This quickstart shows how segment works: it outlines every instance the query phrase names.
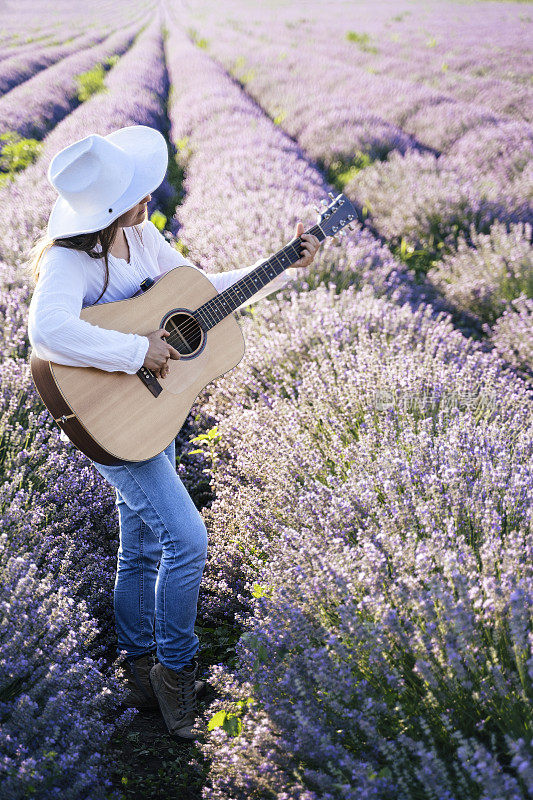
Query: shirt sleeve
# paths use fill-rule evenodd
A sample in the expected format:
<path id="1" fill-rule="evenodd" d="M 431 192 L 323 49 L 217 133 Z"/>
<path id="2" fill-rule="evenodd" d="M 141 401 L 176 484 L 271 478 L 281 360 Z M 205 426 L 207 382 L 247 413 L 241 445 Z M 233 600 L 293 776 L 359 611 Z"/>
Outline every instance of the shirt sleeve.
<path id="1" fill-rule="evenodd" d="M 95 367 L 105 371 L 121 371 L 134 375 L 142 365 L 149 347 L 148 337 L 132 333 L 125 333 L 97 326 L 79 318 L 86 288 L 83 266 L 74 252 L 66 251 L 52 255 L 45 254 L 41 266 L 41 272 L 31 299 L 28 318 L 28 337 L 37 357 L 68 366 Z"/>
<path id="2" fill-rule="evenodd" d="M 150 222 L 154 229 L 159 246 L 156 255 L 158 265 L 162 273 L 184 264 L 199 269 L 193 262 L 186 258 L 168 242 L 158 229 Z M 211 273 L 201 270 L 219 292 L 224 290 L 249 273 L 267 259 L 261 258 L 253 264 L 253 265 L 217 273 Z M 243 308 L 267 296 L 285 286 L 297 276 L 297 268 L 288 268 L 278 275 L 247 300 L 238 307 Z"/>

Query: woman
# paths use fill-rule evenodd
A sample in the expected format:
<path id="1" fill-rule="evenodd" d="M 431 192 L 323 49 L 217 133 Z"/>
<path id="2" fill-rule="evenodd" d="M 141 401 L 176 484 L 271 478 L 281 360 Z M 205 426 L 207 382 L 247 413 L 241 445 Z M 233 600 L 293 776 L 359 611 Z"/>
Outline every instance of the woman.
<path id="1" fill-rule="evenodd" d="M 57 363 L 134 374 L 144 365 L 163 380 L 169 372 L 168 360 L 180 355 L 164 338 L 169 333 L 162 328 L 145 336 L 100 328 L 79 318 L 82 307 L 132 297 L 143 280 L 184 264 L 198 268 L 179 253 L 147 218 L 147 204 L 166 174 L 168 155 L 165 139 L 158 131 L 146 126 L 127 126 L 104 137 L 93 133 L 58 152 L 49 164 L 47 178 L 59 194 L 50 215 L 46 234 L 31 250 L 31 274 L 36 284 L 29 308 L 28 335 L 36 356 Z M 205 685 L 197 680 L 199 640 L 194 631 L 199 588 L 207 553 L 207 532 L 201 516 L 176 472 L 174 440 L 163 452 L 148 460 L 111 466 L 91 462 L 115 489 L 119 517 L 120 537 L 114 593 L 114 607 L 119 653 L 125 650 L 129 691 L 126 705 L 146 709 L 159 707 L 171 736 L 193 738 L 197 694 Z M 306 267 L 313 259 L 319 244 L 318 238 L 303 233 L 303 224 L 298 222 L 296 236 L 303 235 L 302 257 L 293 267 Z M 207 276 L 220 292 L 260 264 L 262 258 L 252 266 Z M 248 305 L 285 285 L 297 272 L 290 267 L 242 305 Z"/>

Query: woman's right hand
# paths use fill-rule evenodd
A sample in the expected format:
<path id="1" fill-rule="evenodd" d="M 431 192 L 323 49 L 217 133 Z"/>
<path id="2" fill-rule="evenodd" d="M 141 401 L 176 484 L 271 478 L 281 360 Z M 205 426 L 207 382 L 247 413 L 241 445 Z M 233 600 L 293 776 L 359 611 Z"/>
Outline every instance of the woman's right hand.
<path id="1" fill-rule="evenodd" d="M 180 353 L 168 343 L 164 341 L 163 337 L 169 336 L 169 332 L 164 329 L 159 329 L 147 335 L 150 343 L 143 364 L 143 366 L 151 370 L 156 377 L 165 378 L 169 371 L 167 356 L 177 361 L 180 357 Z"/>

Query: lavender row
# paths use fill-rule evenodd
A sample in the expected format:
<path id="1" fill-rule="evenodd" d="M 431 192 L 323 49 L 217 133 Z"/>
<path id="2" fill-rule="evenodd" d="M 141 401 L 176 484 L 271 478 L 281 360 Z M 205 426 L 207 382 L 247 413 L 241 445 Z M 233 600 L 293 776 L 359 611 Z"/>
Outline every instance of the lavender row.
<path id="1" fill-rule="evenodd" d="M 57 125 L 44 139 L 41 157 L 0 192 L 0 198 L 5 212 L 0 228 L 0 259 L 12 264 L 19 264 L 24 260 L 36 237 L 42 233 L 56 194 L 46 177 L 47 166 L 54 154 L 71 142 L 84 137 L 88 131 L 104 135 L 118 128 L 133 124 L 144 124 L 160 129 L 164 123 L 168 80 L 162 55 L 162 41 L 159 23 L 155 21 L 144 31 L 135 44 L 106 76 L 105 84 L 110 92 L 97 94 L 77 108 Z"/>
<path id="2" fill-rule="evenodd" d="M 341 477 L 347 469 L 339 456 L 350 442 L 350 428 L 342 442 L 335 434 L 339 416 L 350 419 L 353 427 L 361 410 L 345 397 L 351 380 L 341 356 L 328 372 L 327 364 L 341 349 L 345 360 L 360 358 L 361 366 L 353 396 L 357 397 L 362 381 L 383 392 L 400 383 L 394 368 L 404 375 L 405 357 L 412 355 L 413 391 L 435 388 L 438 410 L 442 395 L 454 394 L 450 387 L 467 395 L 473 384 L 471 349 L 447 322 L 440 337 L 452 337 L 442 357 L 441 373 L 434 374 L 432 356 L 439 332 L 430 308 L 419 311 L 407 342 L 401 347 L 401 320 L 413 318 L 411 310 L 402 308 L 397 329 L 392 321 L 400 313 L 387 305 L 375 308 L 373 326 L 385 332 L 372 355 L 375 362 L 365 362 L 365 345 L 353 356 L 354 325 L 344 330 L 344 320 L 361 313 L 362 300 L 349 287 L 338 295 L 332 290 L 327 296 L 332 306 L 339 305 L 338 315 L 329 309 L 319 290 L 303 293 L 301 303 L 285 330 L 282 322 L 290 307 L 273 303 L 261 304 L 256 328 L 257 311 L 245 331 L 251 366 L 235 378 L 217 384 L 211 403 L 202 407 L 219 418 L 221 472 L 215 474 L 217 502 L 207 513 L 212 538 L 210 558 L 204 579 L 201 606 L 202 619 L 231 621 L 239 610 L 248 611 L 245 593 L 265 562 L 279 565 L 282 548 L 277 535 L 280 522 L 309 536 L 322 527 L 331 506 L 338 524 L 345 522 L 348 509 L 361 507 L 363 520 L 378 501 L 371 495 L 362 507 L 356 492 L 344 505 L 344 485 L 339 478 L 321 498 L 319 488 L 338 462 Z M 200 53 L 183 47 L 175 30 L 169 40 L 169 55 L 169 71 L 172 79 L 171 136 L 182 148 L 187 169 L 187 198 L 177 215 L 183 226 L 179 237 L 205 259 L 216 245 L 232 259 L 236 244 L 224 234 L 227 204 L 232 206 L 232 221 L 246 195 L 270 179 L 270 164 L 259 181 L 261 164 L 257 142 L 263 151 L 274 152 L 287 181 L 296 169 L 288 160 L 293 145 L 275 149 L 273 131 L 219 68 Z M 354 792 L 364 786 L 365 771 L 358 771 L 339 745 L 329 745 L 329 727 L 320 713 L 301 714 L 301 704 L 283 725 L 286 705 L 277 717 L 272 695 L 260 685 L 257 697 L 267 707 L 256 728 L 257 715 L 245 735 L 234 740 L 216 727 L 205 749 L 212 758 L 211 783 L 204 796 L 243 797 L 266 789 L 276 797 L 301 796 L 302 786 L 292 787 L 295 766 L 321 764 L 321 789 L 339 788 L 338 773 L 328 773 L 327 760 L 354 767 L 340 788 L 354 787 Z M 320 427 L 311 412 L 300 411 L 314 395 L 322 401 L 329 397 L 334 407 L 319 415 Z M 305 438 L 304 431 L 319 431 L 323 426 L 333 440 L 328 453 Z M 398 342 L 390 370 L 383 370 L 380 361 L 386 342 Z M 284 638 L 286 616 L 274 620 L 269 648 Z M 498 380 L 484 388 L 512 392 L 515 385 L 499 368 Z M 271 661 L 268 673 L 277 687 L 289 664 Z M 321 393 L 314 383 L 302 398 L 300 387 L 307 373 L 320 382 L 330 378 Z M 486 384 L 490 383 L 497 360 L 486 362 L 479 353 L 480 367 L 475 377 L 487 373 Z M 448 442 L 450 459 L 456 454 L 459 425 L 455 426 Z M 306 575 L 315 592 L 325 579 L 320 575 Z M 265 651 L 261 641 L 244 665 L 257 664 L 256 653 Z M 283 405 L 283 430 L 270 424 Z M 399 470 L 407 465 L 401 447 L 394 457 Z M 302 343 L 297 326 L 304 327 L 313 347 Z M 310 729 L 301 721 L 318 719 L 324 727 Z M 253 230 L 262 236 L 261 219 L 256 210 Z M 517 383 L 519 398 L 527 412 L 525 389 Z M 263 304 L 272 310 L 267 321 L 261 325 Z M 305 749 L 310 739 L 322 745 L 312 753 Z M 290 474 L 294 457 L 301 468 L 295 478 Z M 306 487 L 305 475 L 319 475 L 315 484 Z M 403 752 L 402 769 L 409 769 L 408 747 Z M 269 211 L 267 194 L 255 208 Z M 406 511 L 394 521 L 406 525 L 410 514 Z M 271 582 L 260 583 L 256 593 L 268 592 Z M 206 720 L 222 708 L 217 704 L 206 712 Z M 196 212 L 189 217 L 187 205 L 196 199 Z M 505 422 L 515 420 L 508 402 Z M 429 423 L 426 448 L 433 446 Z M 230 138 L 234 149 L 229 154 L 224 146 Z M 453 355 L 464 370 L 459 378 Z M 309 695 L 309 684 L 300 685 L 302 694 Z M 419 344 L 421 325 L 429 328 Z M 270 377 L 272 373 L 281 375 L 278 386 Z M 506 427 L 500 423 L 493 427 L 493 434 Z M 386 440 L 390 449 L 394 440 L 389 432 Z M 429 500 L 422 495 L 420 513 Z M 380 456 L 385 465 L 391 449 Z M 386 484 L 393 494 L 394 482 L 389 479 Z M 190 98 L 194 97 L 201 101 L 196 109 Z M 273 775 L 280 779 L 277 785 L 269 782 Z M 477 436 L 475 425 L 471 425 L 470 436 Z M 274 760 L 285 761 L 285 772 Z M 280 743 L 273 757 L 272 742 Z M 332 729 L 343 724 L 335 717 Z M 334 353 L 328 356 L 324 350 L 333 346 Z M 389 513 L 395 496 L 382 514 Z M 216 196 L 222 186 L 224 201 Z M 202 230 L 195 222 L 202 215 Z M 228 413 L 228 428 L 221 415 Z M 236 491 L 239 497 L 239 509 L 235 508 Z M 304 441 L 296 452 L 299 435 Z M 230 692 L 232 702 L 241 696 Z M 241 177 L 240 164 L 247 173 Z M 299 750 L 292 747 L 296 738 Z"/>
<path id="3" fill-rule="evenodd" d="M 310 72 L 334 86 L 341 77 L 349 82 L 351 101 L 365 108 L 372 96 L 374 113 L 416 137 L 423 137 L 426 145 L 443 150 L 448 139 L 488 117 L 503 122 L 511 118 L 521 121 L 530 118 L 532 93 L 523 79 L 516 84 L 490 79 L 469 76 L 465 62 L 469 63 L 477 74 L 480 70 L 475 60 L 478 55 L 470 39 L 477 38 L 478 50 L 486 48 L 485 59 L 493 65 L 498 39 L 501 35 L 505 63 L 512 66 L 511 74 L 516 76 L 521 58 L 527 73 L 529 26 L 515 17 L 495 30 L 495 18 L 491 22 L 492 32 L 488 49 L 483 41 L 483 27 L 472 23 L 477 13 L 471 6 L 463 10 L 464 15 L 455 40 L 451 31 L 448 41 L 450 62 L 458 52 L 458 72 L 443 88 L 433 71 L 431 59 L 436 48 L 420 47 L 415 51 L 411 43 L 398 54 L 399 45 L 393 43 L 388 53 L 386 41 L 389 35 L 384 29 L 382 15 L 391 11 L 387 3 L 357 8 L 356 19 L 349 20 L 349 6 L 335 13 L 321 3 L 307 4 L 307 16 L 295 15 L 291 8 L 281 9 L 275 20 L 268 17 L 268 8 L 249 19 L 239 1 L 230 5 L 235 17 L 221 16 L 218 6 L 196 7 L 187 16 L 188 28 L 204 39 L 209 50 L 217 53 L 221 48 L 234 66 L 252 79 L 257 53 L 266 49 L 273 52 L 277 63 L 299 72 L 301 61 L 306 60 L 306 69 L 300 74 L 307 81 Z M 442 125 L 432 129 L 424 125 L 424 114 L 435 109 L 445 113 L 447 104 L 452 104 L 455 110 L 452 128 Z M 523 49 L 513 45 L 511 62 L 505 43 L 512 38 L 523 41 Z M 446 21 L 446 7 L 439 5 L 437 15 Z M 464 98 L 453 91 L 458 87 L 469 88 Z M 346 41 L 351 33 L 364 41 Z M 449 75 L 450 70 L 439 70 L 441 76 Z M 376 43 L 376 30 L 382 39 Z M 372 48 L 380 44 L 377 54 Z M 417 70 L 409 76 L 414 64 Z M 467 97 L 474 103 L 463 102 Z"/>
<path id="4" fill-rule="evenodd" d="M 408 255 L 416 264 L 417 252 L 423 260 L 421 269 L 427 274 L 427 279 L 455 307 L 466 311 L 488 326 L 492 325 L 513 299 L 522 295 L 532 296 L 533 249 L 531 236 L 533 213 L 529 199 L 533 177 L 533 161 L 529 161 L 523 171 L 518 171 L 529 146 L 518 130 L 515 138 L 502 131 L 499 137 L 468 134 L 472 147 L 463 146 L 459 157 L 451 164 L 451 158 L 407 154 L 405 158 L 393 153 L 387 161 L 364 170 L 344 188 L 348 194 L 369 208 L 373 222 L 390 243 L 407 242 Z M 487 153 L 514 152 L 507 164 L 487 175 L 475 172 L 476 148 L 471 141 L 475 137 Z M 514 140 L 516 147 L 505 147 Z"/>
<path id="5" fill-rule="evenodd" d="M 508 231 L 504 223 L 496 222 L 490 228 L 487 234 L 478 234 L 472 226 L 469 237 L 470 247 L 464 236 L 460 237 L 456 253 L 447 256 L 427 273 L 429 280 L 458 307 L 474 314 L 490 327 L 507 310 L 511 301 L 523 295 L 533 298 L 533 266 L 532 227 L 530 223 L 511 224 Z"/>
<path id="6" fill-rule="evenodd" d="M 525 376 L 530 375 L 533 362 L 533 297 L 521 295 L 510 302 L 503 314 L 499 317 L 490 333 L 491 339 L 495 347 L 500 354 L 504 358 L 518 370 L 522 371 Z"/>
<path id="7" fill-rule="evenodd" d="M 0 639 L 3 645 L 0 660 L 0 679 L 2 686 L 0 705 L 2 728 L 0 747 L 0 778 L 3 798 L 11 800 L 33 796 L 48 798 L 60 796 L 72 800 L 88 796 L 100 800 L 119 797 L 102 774 L 99 747 L 113 734 L 113 726 L 103 721 L 103 710 L 108 707 L 110 690 L 123 697 L 122 688 L 113 676 L 104 678 L 99 669 L 102 665 L 82 653 L 98 632 L 81 599 L 74 602 L 68 592 L 44 575 L 29 555 L 11 555 L 5 548 L 6 533 L 0 539 L 0 563 L 2 567 L 2 599 L 0 603 Z M 132 714 L 127 714 L 120 722 L 126 723 Z"/>
<path id="8" fill-rule="evenodd" d="M 380 131 L 389 119 L 413 137 L 410 141 L 412 148 L 417 144 L 445 150 L 457 141 L 456 151 L 450 154 L 450 164 L 464 159 L 463 150 L 469 148 L 482 135 L 474 156 L 476 168 L 486 175 L 504 177 L 503 173 L 524 168 L 531 157 L 532 126 L 486 112 L 478 103 L 467 107 L 464 117 L 463 104 L 454 102 L 453 97 L 431 94 L 428 89 L 407 83 L 391 83 L 388 77 L 360 72 L 330 53 L 319 59 L 316 54 L 320 44 L 313 40 L 312 47 L 304 44 L 280 52 L 280 35 L 283 43 L 283 25 L 269 26 L 269 41 L 260 43 L 238 36 L 215 22 L 202 24 L 201 31 L 207 38 L 209 50 L 237 77 L 246 82 L 247 89 L 302 145 L 311 156 L 329 166 L 335 158 L 349 157 L 360 150 L 372 159 L 384 158 L 392 148 L 383 148 L 379 140 Z M 420 114 L 420 125 L 414 129 L 406 124 L 413 114 Z M 404 104 L 409 115 L 390 113 L 395 104 Z M 405 153 L 407 142 L 400 140 L 393 148 Z M 439 141 L 428 141 L 428 133 L 439 136 Z M 475 129 L 467 140 L 462 139 L 473 125 Z M 322 44 L 329 42 L 325 34 Z M 493 144 L 487 153 L 487 143 Z M 322 114 L 315 114 L 318 106 Z"/>
<path id="9" fill-rule="evenodd" d="M 130 710 L 111 724 L 107 720 L 125 694 L 114 665 L 107 667 L 102 654 L 113 647 L 112 594 L 116 562 L 117 522 L 114 492 L 75 447 L 67 447 L 59 440 L 59 430 L 37 396 L 27 361 L 27 307 L 29 291 L 17 265 L 48 214 L 45 175 L 49 157 L 64 145 L 94 129 L 104 133 L 129 124 L 156 124 L 161 118 L 166 91 L 160 22 L 157 18 L 108 76 L 109 95 L 94 97 L 69 116 L 47 137 L 45 155 L 20 178 L 6 197 L 17 200 L 34 181 L 33 206 L 26 202 L 26 238 L 16 252 L 6 250 L 14 264 L 1 266 L 0 312 L 4 325 L 0 421 L 4 432 L 1 458 L 5 478 L 0 488 L 0 511 L 5 535 L 0 556 L 3 576 L 1 625 L 3 642 L 0 683 L 10 691 L 2 700 L 1 779 L 11 798 L 21 799 L 34 790 L 45 799 L 58 796 L 119 799 L 106 780 L 102 751 L 117 725 L 126 724 L 133 714 Z M 135 100 L 128 104 L 123 93 L 126 86 Z M 9 603 L 16 601 L 16 613 L 9 612 Z M 16 217 L 16 203 L 10 211 Z"/>
<path id="10" fill-rule="evenodd" d="M 217 714 L 220 722 L 203 748 L 212 766 L 204 797 L 244 799 L 256 792 L 276 798 L 361 798 L 506 797 L 524 800 L 533 787 L 533 767 L 529 740 L 532 645 L 530 616 L 532 604 L 532 399 L 521 379 L 509 377 L 502 361 L 460 336 L 446 316 L 434 320 L 430 307 L 413 310 L 349 287 L 340 293 L 321 287 L 292 297 L 288 305 L 264 304 L 243 326 L 248 349 L 239 369 L 220 379 L 204 407 L 217 420 L 219 437 L 213 479 L 217 498 L 207 514 L 211 538 L 205 613 L 217 619 L 235 616 L 245 628 L 238 645 L 238 669 L 216 668 L 211 676 L 222 695 L 204 713 L 206 723 Z"/>
<path id="11" fill-rule="evenodd" d="M 353 81 L 347 79 L 340 69 L 323 71 L 315 54 L 294 52 L 290 58 L 277 59 L 277 44 L 257 46 L 238 40 L 233 36 L 216 35 L 217 28 L 201 27 L 218 59 L 246 84 L 247 91 L 320 165 L 335 170 L 345 162 L 344 187 L 395 251 L 405 242 L 404 260 L 425 272 L 435 265 L 428 278 L 452 306 L 468 313 L 480 323 L 494 321 L 494 314 L 503 311 L 512 284 L 517 296 L 530 290 L 527 274 L 531 269 L 531 239 L 527 234 L 533 219 L 529 199 L 533 175 L 532 149 L 533 133 L 528 123 L 506 122 L 466 131 L 442 157 L 423 151 L 419 144 L 381 138 L 384 123 L 348 100 L 358 93 Z M 483 234 L 492 242 L 507 238 L 510 242 L 486 255 L 487 273 L 469 277 L 465 271 L 466 262 L 476 262 L 476 233 Z M 520 247 L 524 253 L 523 280 L 508 280 L 507 268 L 501 269 L 502 255 L 510 255 L 519 230 L 524 234 Z M 475 281 L 488 303 L 479 301 L 463 287 Z M 387 86 L 378 87 L 375 77 L 370 101 L 372 110 Z M 454 120 L 455 106 L 449 102 L 447 123 Z M 442 266 L 438 266 L 441 253 L 448 252 L 448 261 Z M 364 167 L 372 159 L 382 159 L 388 154 L 387 160 Z M 468 243 L 469 260 L 464 258 L 465 239 Z M 434 130 L 441 106 L 436 106 Z M 269 34 L 276 42 L 276 29 Z M 501 234 L 502 224 L 509 233 Z M 455 255 L 458 247 L 464 254 Z"/>
<path id="12" fill-rule="evenodd" d="M 20 57 L 26 53 L 34 51 L 35 47 L 35 40 L 39 41 L 41 46 L 46 46 L 59 43 L 53 38 L 57 31 L 53 30 L 48 33 L 42 32 L 34 38 L 30 36 L 25 39 L 23 43 L 16 43 L 16 40 L 10 44 L 0 45 L 0 62 L 14 55 L 15 47 L 16 49 L 16 54 Z M 67 34 L 65 31 L 65 38 L 67 38 Z"/>
<path id="13" fill-rule="evenodd" d="M 333 189 L 298 146 L 262 113 L 221 68 L 185 38 L 174 16 L 170 16 L 170 34 L 167 55 L 172 86 L 169 106 L 170 138 L 178 148 L 177 158 L 185 172 L 185 201 L 177 208 L 176 221 L 180 240 L 193 259 L 209 269 L 247 265 L 258 256 L 269 256 L 293 237 L 296 219 L 311 227 L 310 210 Z M 356 234 L 334 243 L 329 239 L 317 256 L 309 275 L 302 276 L 302 289 L 333 280 L 340 290 L 347 285 L 369 283 L 380 293 L 389 294 L 401 285 L 403 296 L 416 305 L 424 299 L 431 299 L 436 311 L 448 308 L 435 291 L 429 293 L 413 281 L 406 268 L 393 258 L 388 248 L 375 239 L 367 229 L 358 226 Z M 281 185 L 283 189 L 286 223 L 276 195 Z M 229 139 L 232 143 L 232 151 L 221 156 Z M 254 215 L 253 228 L 247 223 L 252 206 Z M 247 248 L 246 236 L 253 235 Z M 470 320 L 464 319 L 460 321 L 468 327 Z"/>
<path id="14" fill-rule="evenodd" d="M 75 53 L 49 68 L 42 71 L 10 92 L 0 99 L 0 133 L 15 131 L 23 137 L 31 137 L 39 139 L 79 104 L 77 76 L 113 55 L 122 55 L 131 45 L 139 30 L 138 24 L 116 31 L 102 43 Z"/>
<path id="15" fill-rule="evenodd" d="M 36 41 L 41 46 L 62 44 L 66 40 L 87 31 L 87 20 L 74 11 L 72 4 L 56 0 L 44 1 L 39 4 L 39 13 L 37 14 L 35 5 L 27 4 L 3 8 L 2 21 L 2 27 L 0 33 L 0 60 L 13 55 L 28 52 L 35 48 Z M 98 13 L 103 14 L 102 4 L 98 3 Z M 88 5 L 95 7 L 94 1 Z"/>
<path id="16" fill-rule="evenodd" d="M 0 96 L 4 95 L 17 86 L 21 85 L 37 73 L 80 51 L 102 41 L 105 38 L 107 31 L 95 33 L 83 34 L 71 41 L 54 47 L 33 48 L 27 55 L 14 55 L 0 63 Z"/>
<path id="17" fill-rule="evenodd" d="M 423 105 L 428 107 L 452 101 L 473 101 L 490 113 L 531 120 L 532 91 L 529 87 L 531 20 L 518 6 L 506 6 L 504 15 L 501 4 L 485 7 L 435 5 L 432 10 L 419 8 L 415 16 L 407 3 L 392 17 L 389 3 L 379 3 L 354 9 L 345 5 L 342 10 L 319 3 L 307 5 L 305 14 L 296 14 L 290 6 L 280 8 L 274 22 L 267 7 L 258 10 L 252 19 L 243 13 L 243 4 L 238 0 L 224 6 L 225 14 L 222 20 L 217 6 L 196 7 L 190 25 L 207 33 L 209 47 L 217 37 L 208 35 L 218 21 L 224 24 L 224 40 L 236 35 L 239 46 L 235 53 L 237 58 L 244 54 L 239 42 L 246 41 L 254 47 L 264 47 L 266 41 L 276 47 L 279 60 L 291 59 L 291 51 L 297 49 L 309 56 L 312 52 L 322 72 L 349 70 L 359 84 L 355 97 L 362 102 L 369 87 L 386 79 L 390 91 L 380 97 L 384 116 L 402 126 L 409 125 L 408 118 Z"/>
<path id="18" fill-rule="evenodd" d="M 91 796 L 103 800 L 110 788 L 101 760 L 101 752 L 116 728 L 107 722 L 112 705 L 124 697 L 124 689 L 113 667 L 106 669 L 98 641 L 102 630 L 112 630 L 112 580 L 116 559 L 116 541 L 114 495 L 80 453 L 67 451 L 48 412 L 42 408 L 30 374 L 28 362 L 4 351 L 1 369 L 0 423 L 3 431 L 1 460 L 4 479 L 0 487 L 0 513 L 2 521 L 0 564 L 3 577 L 0 600 L 0 638 L 2 642 L 0 668 L 2 731 L 0 735 L 0 779 L 4 795 L 12 800 L 21 800 L 37 789 L 39 798 Z M 120 718 L 120 711 L 116 725 L 127 724 L 132 712 Z"/>
<path id="19" fill-rule="evenodd" d="M 180 240 L 192 259 L 209 270 L 243 266 L 275 252 L 294 237 L 295 224 L 299 219 L 309 228 L 317 219 L 312 208 L 325 198 L 331 187 L 292 140 L 267 118 L 218 66 L 189 42 L 172 19 L 166 49 L 172 96 L 169 104 L 170 138 L 178 148 L 177 156 L 187 175 L 184 182 L 185 198 L 176 211 Z M 408 294 L 413 288 L 401 267 L 391 256 L 390 252 L 359 226 L 355 234 L 337 242 L 328 241 L 318 253 L 309 276 L 302 276 L 303 287 L 335 279 L 340 287 L 351 283 L 370 282 L 381 292 L 390 292 L 400 284 Z"/>
<path id="20" fill-rule="evenodd" d="M 2 29 L 0 33 L 0 62 L 6 58 L 35 50 L 36 44 L 40 47 L 58 45 L 90 31 L 102 33 L 102 29 L 112 30 L 122 25 L 126 27 L 146 15 L 154 5 L 153 0 L 137 0 L 133 3 L 118 3 L 107 0 L 88 0 L 81 6 L 74 5 L 68 0 L 43 0 L 37 3 L 13 4 L 9 7 L 4 7 L 2 14 Z"/>
<path id="21" fill-rule="evenodd" d="M 404 173 L 409 176 L 410 184 L 399 188 L 407 195 L 401 201 L 412 207 L 418 195 L 424 193 L 421 206 L 427 202 L 424 181 L 427 172 L 432 178 L 431 192 L 444 208 L 438 212 L 450 230 L 466 203 L 464 225 L 468 225 L 468 216 L 480 216 L 480 222 L 496 218 L 513 221 L 528 221 L 531 214 L 527 198 L 531 183 L 531 146 L 533 131 L 530 125 L 493 117 L 471 117 L 472 124 L 485 120 L 485 124 L 470 132 L 455 102 L 435 105 L 435 99 L 428 97 L 424 117 L 427 130 L 443 132 L 439 145 L 447 147 L 447 157 L 439 160 L 434 153 L 422 152 L 427 139 L 422 129 L 408 131 L 418 139 L 409 139 L 400 131 L 388 142 L 380 135 L 388 117 L 381 103 L 405 101 L 411 110 L 416 107 L 415 87 L 397 87 L 380 77 L 367 75 L 363 82 L 346 66 L 318 60 L 314 51 L 297 48 L 288 58 L 278 59 L 277 30 L 269 32 L 275 43 L 258 45 L 227 35 L 221 36 L 217 27 L 202 26 L 201 32 L 207 36 L 210 52 L 239 79 L 246 81 L 246 89 L 284 129 L 300 143 L 310 157 L 329 168 L 337 160 L 349 161 L 359 154 L 372 160 L 383 159 L 393 150 Z M 371 189 L 371 185 L 358 191 L 356 199 L 368 208 L 378 205 L 375 222 L 387 237 L 402 235 L 402 212 L 396 197 L 379 195 L 377 199 Z M 422 212 L 422 219 L 414 232 L 420 239 L 429 233 L 430 222 Z M 440 194 L 432 185 L 439 180 L 441 163 L 445 171 L 445 184 Z M 381 209 L 394 209 L 394 219 L 400 222 L 387 226 L 390 218 Z M 358 173 L 353 180 L 353 189 L 358 189 L 361 177 Z M 376 169 L 388 174 L 388 166 L 376 164 Z M 455 180 L 457 184 L 450 200 L 450 183 Z M 406 120 L 401 118 L 394 121 L 405 127 Z M 405 166 L 403 161 L 398 154 L 406 154 Z M 391 180 L 393 186 L 398 178 L 393 174 Z M 416 205 L 414 213 L 418 219 L 419 210 Z M 373 176 L 373 169 L 364 171 Z"/>
<path id="22" fill-rule="evenodd" d="M 146 17 L 146 3 L 137 2 L 134 6 L 124 3 L 118 6 L 112 4 L 107 7 L 94 1 L 84 5 L 84 15 L 77 19 L 77 26 L 74 21 L 72 3 L 65 8 L 59 8 L 57 3 L 52 3 L 47 15 L 59 19 L 52 29 L 58 40 L 50 42 L 46 31 L 25 45 L 10 47 L 0 52 L 0 97 L 29 80 L 38 73 L 77 53 L 102 41 L 114 31 L 135 25 L 139 27 L 142 19 Z M 47 12 L 39 3 L 38 14 Z M 74 32 L 74 27 L 79 27 L 81 32 Z M 31 14 L 35 17 L 36 12 L 33 8 Z M 59 23 L 61 27 L 60 32 L 56 31 Z"/>
<path id="23" fill-rule="evenodd" d="M 246 90 L 277 123 L 301 144 L 311 158 L 328 166 L 334 160 L 361 150 L 372 159 L 383 158 L 392 150 L 404 152 L 412 148 L 420 148 L 421 144 L 368 104 L 369 92 L 367 86 L 364 99 L 357 97 L 358 90 L 351 65 L 338 64 L 329 52 L 319 61 L 315 49 L 295 45 L 280 49 L 278 26 L 268 25 L 268 40 L 261 39 L 260 43 L 228 29 L 221 20 L 203 21 L 198 34 L 207 39 L 209 55 L 216 58 L 233 76 L 245 84 Z M 190 31 L 197 22 L 195 17 L 187 18 Z"/>

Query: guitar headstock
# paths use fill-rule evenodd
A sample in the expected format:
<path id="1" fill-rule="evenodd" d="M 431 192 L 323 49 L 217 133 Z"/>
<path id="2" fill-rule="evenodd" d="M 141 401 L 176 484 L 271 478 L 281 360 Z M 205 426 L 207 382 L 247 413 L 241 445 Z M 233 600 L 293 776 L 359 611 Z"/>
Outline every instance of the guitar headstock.
<path id="1" fill-rule="evenodd" d="M 331 200 L 330 204 L 325 200 L 321 200 L 322 209 L 315 207 L 315 209 L 319 215 L 317 222 L 325 236 L 335 237 L 336 234 L 345 235 L 344 227 L 349 226 L 351 231 L 350 223 L 357 220 L 357 213 L 351 201 L 343 194 L 339 194 L 335 197 L 332 193 L 328 193 Z"/>

